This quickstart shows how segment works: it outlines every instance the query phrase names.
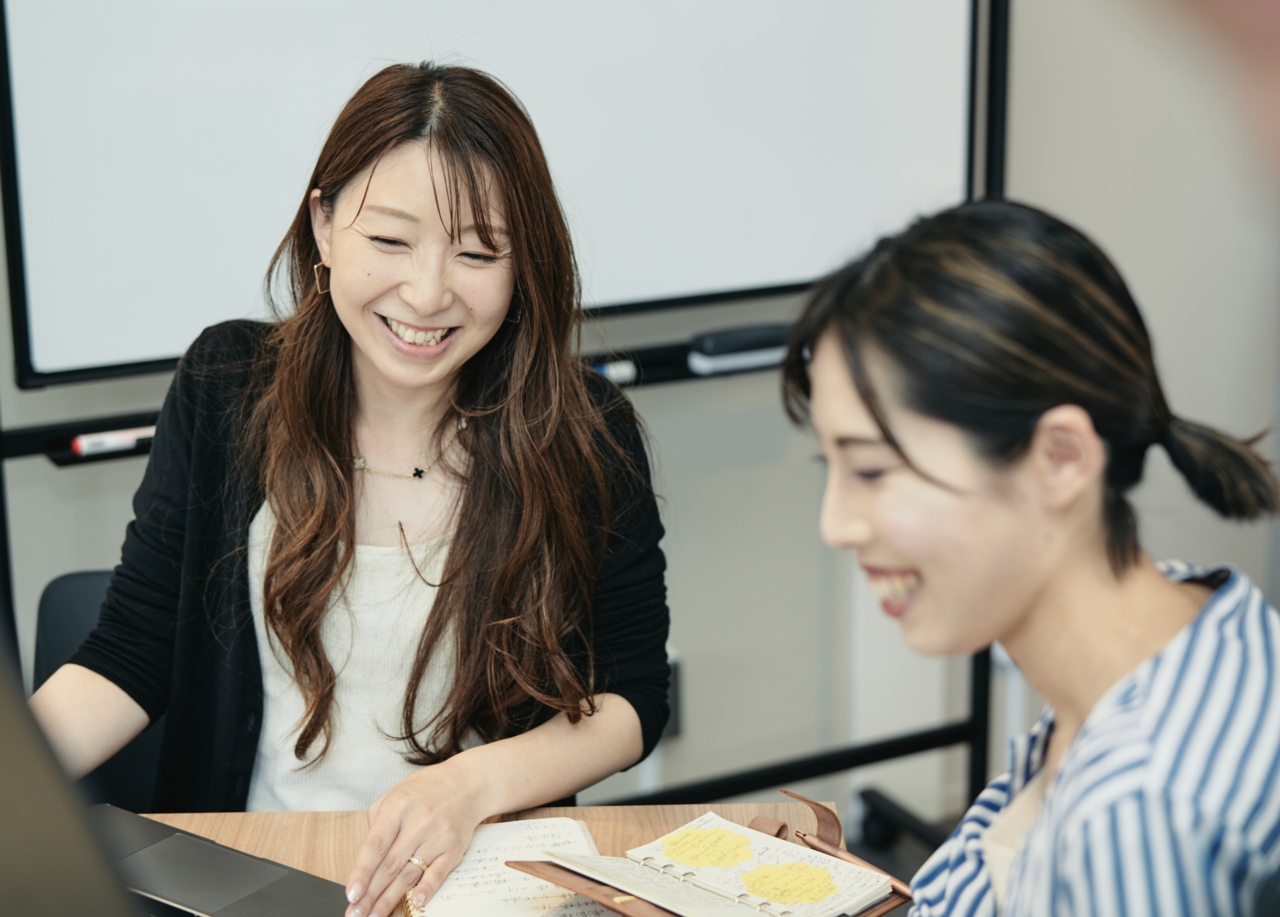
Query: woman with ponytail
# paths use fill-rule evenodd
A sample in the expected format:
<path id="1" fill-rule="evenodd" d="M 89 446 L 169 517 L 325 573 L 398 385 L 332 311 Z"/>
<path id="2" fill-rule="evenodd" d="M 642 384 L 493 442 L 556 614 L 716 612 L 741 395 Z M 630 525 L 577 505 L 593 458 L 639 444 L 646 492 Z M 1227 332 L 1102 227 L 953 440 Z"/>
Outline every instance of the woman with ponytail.
<path id="1" fill-rule="evenodd" d="M 993 781 L 913 880 L 913 917 L 945 915 L 1251 914 L 1258 886 L 1280 863 L 1280 617 L 1246 576 L 1235 568 L 1153 562 L 1142 550 L 1128 492 L 1140 481 L 1148 449 L 1162 446 L 1197 496 L 1225 518 L 1247 520 L 1274 514 L 1280 503 L 1276 477 L 1252 444 L 1173 414 L 1162 392 L 1144 322 L 1119 273 L 1091 240 L 1046 213 L 1008 202 L 980 202 L 925 218 L 821 283 L 795 327 L 784 371 L 785 400 L 793 420 L 813 423 L 829 468 L 820 528 L 830 545 L 855 549 L 873 590 L 912 648 L 928 653 L 972 653 L 998 640 L 1050 704 L 1032 731 L 1013 744 L 1009 772 Z"/>
<path id="2" fill-rule="evenodd" d="M 370 830 L 348 879 L 349 917 L 388 917 L 405 895 L 421 906 L 457 864 L 482 819 L 559 800 L 643 758 L 655 745 L 667 718 L 666 610 L 660 526 L 636 416 L 623 395 L 569 352 L 580 317 L 578 276 L 567 227 L 536 132 L 520 104 L 497 81 L 472 69 L 426 65 L 387 67 L 364 84 L 342 110 L 328 136 L 288 233 L 273 257 L 266 282 L 274 323 L 232 322 L 207 330 L 184 356 L 163 409 L 145 478 L 96 632 L 32 699 L 33 709 L 70 772 L 86 773 L 167 712 L 152 811 L 369 810 Z"/>

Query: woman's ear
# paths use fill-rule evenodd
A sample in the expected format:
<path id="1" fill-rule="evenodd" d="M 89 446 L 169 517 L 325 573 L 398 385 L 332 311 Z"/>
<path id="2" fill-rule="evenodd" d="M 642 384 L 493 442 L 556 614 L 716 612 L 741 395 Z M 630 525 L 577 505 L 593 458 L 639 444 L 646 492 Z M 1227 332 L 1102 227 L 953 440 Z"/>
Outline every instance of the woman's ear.
<path id="1" fill-rule="evenodd" d="M 320 188 L 311 190 L 308 201 L 313 232 L 320 254 L 322 262 L 328 264 L 330 256 L 330 236 L 332 224 L 332 214 L 326 211 L 322 205 Z"/>
<path id="2" fill-rule="evenodd" d="M 1027 456 L 1045 507 L 1051 510 L 1064 510 L 1070 508 L 1085 494 L 1091 491 L 1104 475 L 1107 457 L 1106 445 L 1096 431 L 1089 413 L 1077 405 L 1060 405 L 1045 412 L 1038 420 Z"/>

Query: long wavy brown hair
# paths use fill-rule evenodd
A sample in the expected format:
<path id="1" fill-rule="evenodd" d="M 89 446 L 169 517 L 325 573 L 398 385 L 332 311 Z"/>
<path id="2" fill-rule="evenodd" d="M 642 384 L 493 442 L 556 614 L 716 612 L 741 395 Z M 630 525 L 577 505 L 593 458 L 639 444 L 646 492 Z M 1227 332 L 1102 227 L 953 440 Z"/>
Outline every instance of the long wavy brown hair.
<path id="1" fill-rule="evenodd" d="M 368 80 L 342 109 L 324 145 L 309 184 L 329 213 L 350 183 L 400 144 L 425 142 L 444 164 L 436 186 L 452 227 L 465 195 L 483 243 L 496 247 L 488 220 L 491 209 L 503 215 L 516 279 L 507 323 L 462 369 L 451 408 L 435 435 L 435 448 L 459 416 L 469 421 L 457 440 L 467 455 L 453 539 L 431 613 L 419 642 L 404 700 L 401 738 L 409 744 L 406 760 L 424 766 L 459 752 L 472 734 L 485 742 L 510 736 L 561 710 L 574 722 L 596 711 L 589 612 L 614 510 L 606 480 L 633 471 L 608 425 L 635 419 L 622 397 L 602 407 L 588 395 L 584 368 L 569 352 L 579 319 L 579 282 L 570 236 L 536 132 L 525 110 L 499 82 L 475 70 L 426 64 L 389 66 Z M 320 640 L 321 626 L 332 597 L 341 590 L 355 541 L 353 431 L 355 397 L 349 338 L 312 268 L 320 260 L 306 196 L 272 260 L 266 278 L 267 297 L 277 318 L 263 357 L 265 381 L 248 406 L 248 458 L 278 521 L 263 582 L 265 620 L 290 662 L 307 704 L 294 747 L 297 759 L 306 760 L 317 739 L 324 739 L 311 761 L 322 758 L 329 741 L 336 674 Z M 456 676 L 442 711 L 428 722 L 415 722 L 416 701 L 425 670 L 450 651 Z"/>

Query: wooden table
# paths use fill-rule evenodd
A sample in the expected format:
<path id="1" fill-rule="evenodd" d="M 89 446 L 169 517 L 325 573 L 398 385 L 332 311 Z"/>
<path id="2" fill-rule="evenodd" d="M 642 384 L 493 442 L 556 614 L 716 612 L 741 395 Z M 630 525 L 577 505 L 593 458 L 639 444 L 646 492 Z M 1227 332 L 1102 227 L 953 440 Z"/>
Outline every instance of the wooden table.
<path id="1" fill-rule="evenodd" d="M 362 812 L 337 812 L 152 814 L 148 817 L 256 856 L 260 856 L 344 884 L 367 829 L 367 814 Z M 766 804 L 716 803 L 701 805 L 548 807 L 538 808 L 497 819 L 503 821 L 531 818 L 564 816 L 585 821 L 602 855 L 622 856 L 626 850 L 653 841 L 711 810 L 731 821 L 745 825 L 757 815 L 788 823 L 791 829 L 815 834 L 817 826 L 813 812 L 806 805 L 790 802 Z"/>

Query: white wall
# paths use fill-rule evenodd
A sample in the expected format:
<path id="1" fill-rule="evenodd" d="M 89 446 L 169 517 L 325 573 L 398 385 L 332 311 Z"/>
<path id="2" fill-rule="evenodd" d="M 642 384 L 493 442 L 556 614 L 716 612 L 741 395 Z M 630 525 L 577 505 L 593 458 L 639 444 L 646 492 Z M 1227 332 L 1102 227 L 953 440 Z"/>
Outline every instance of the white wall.
<path id="1" fill-rule="evenodd" d="M 1017 0 L 1013 10 L 1008 194 L 1056 211 L 1099 239 L 1128 277 L 1148 318 L 1171 403 L 1177 412 L 1244 434 L 1276 423 L 1280 222 L 1270 183 L 1252 155 L 1223 66 L 1199 35 L 1149 0 Z M 815 535 L 821 474 L 809 461 L 813 446 L 781 418 L 775 372 L 642 389 L 633 393 L 653 437 L 667 527 L 674 644 L 684 653 L 686 733 L 665 745 L 657 771 L 670 784 L 929 722 L 966 711 L 966 664 L 912 657 L 856 583 L 849 558 L 827 552 Z M 29 668 L 38 591 L 58 572 L 113 565 L 143 461 L 134 459 L 63 470 L 38 457 L 5 462 L 19 631 Z M 1137 497 L 1144 539 L 1153 554 L 1200 560 L 1232 559 L 1265 584 L 1272 575 L 1270 526 L 1224 524 L 1196 506 L 1160 455 L 1155 453 Z M 7 368 L 0 376 L 0 416 L 5 428 L 156 407 L 168 381 L 162 376 L 19 393 Z M 653 343 L 718 326 L 790 315 L 799 303 L 790 299 L 615 319 L 591 333 L 621 347 Z M 932 818 L 960 806 L 965 775 L 955 752 L 872 768 L 856 777 L 884 787 Z M 585 795 L 596 800 L 634 790 L 645 776 L 632 771 Z M 816 782 L 807 788 L 825 798 L 846 798 L 844 778 Z M 6 323 L 0 331 L 0 358 L 12 366 Z"/>

